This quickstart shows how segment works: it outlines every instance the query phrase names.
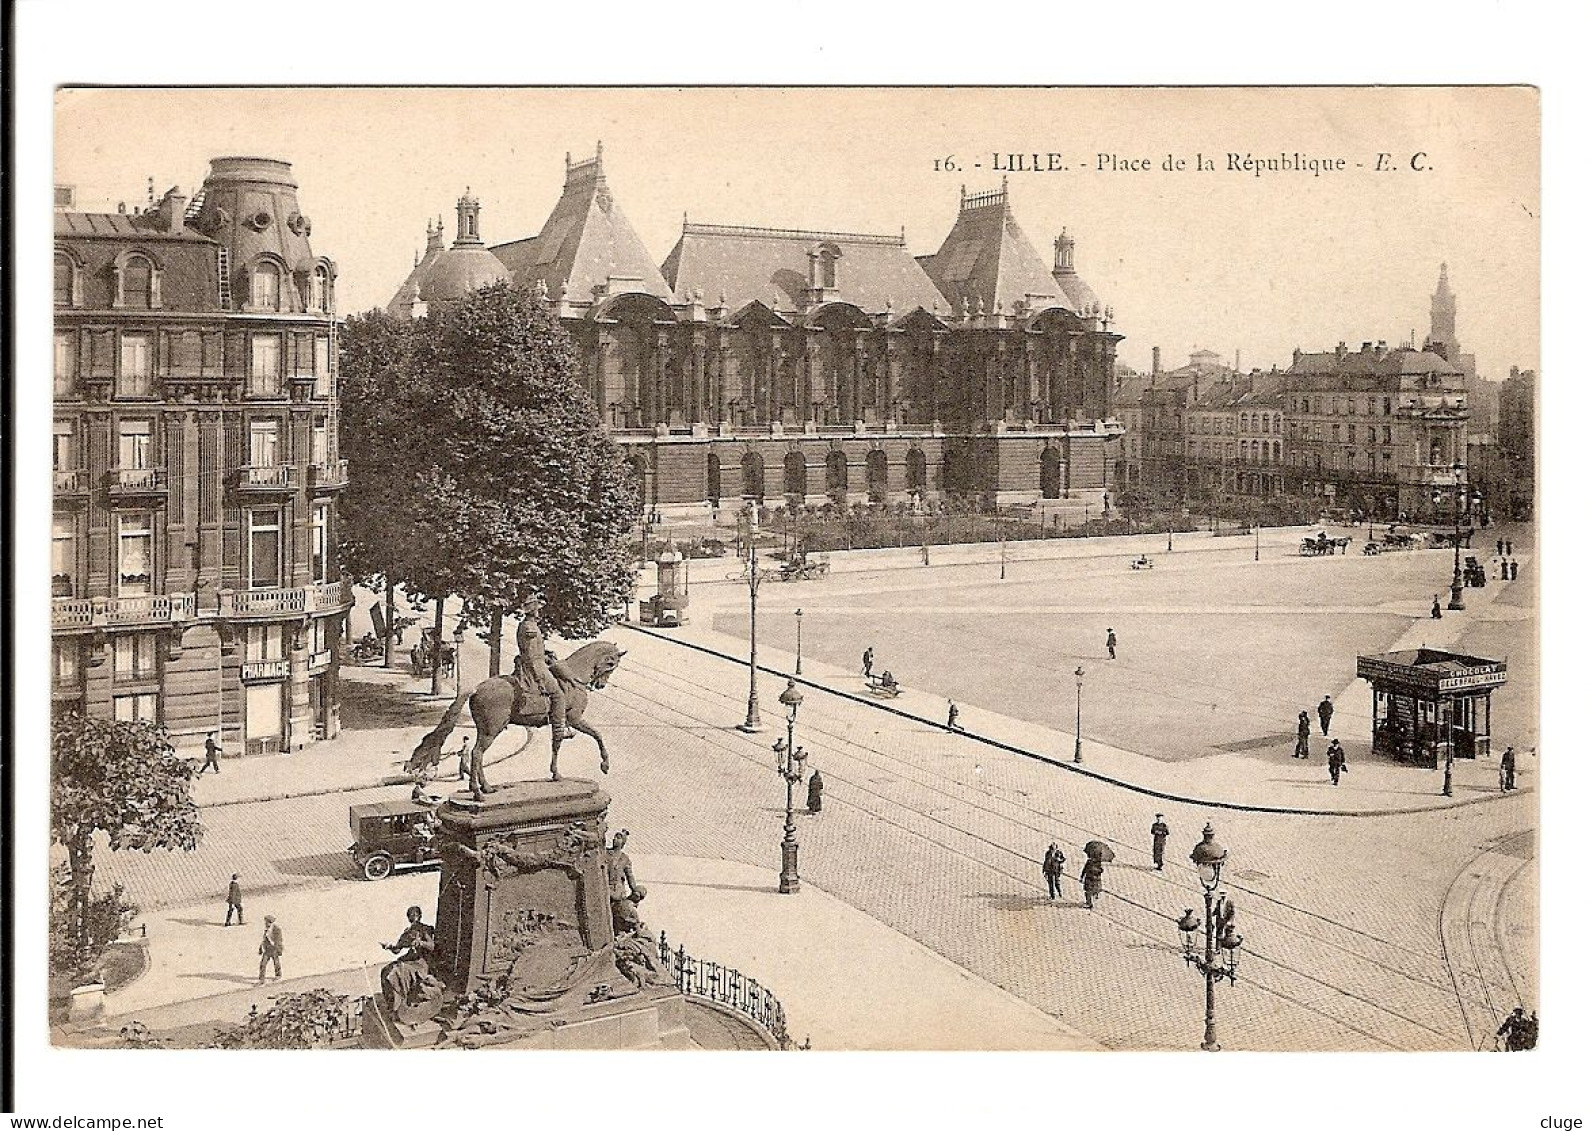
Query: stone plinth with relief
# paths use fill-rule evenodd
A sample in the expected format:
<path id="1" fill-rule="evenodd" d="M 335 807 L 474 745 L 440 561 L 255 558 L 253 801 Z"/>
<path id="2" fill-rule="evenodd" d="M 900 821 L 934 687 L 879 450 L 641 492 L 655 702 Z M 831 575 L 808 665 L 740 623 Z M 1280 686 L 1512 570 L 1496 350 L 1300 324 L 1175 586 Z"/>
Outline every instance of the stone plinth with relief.
<path id="1" fill-rule="evenodd" d="M 628 977 L 617 964 L 606 827 L 607 796 L 590 780 L 569 779 L 507 785 L 476 803 L 459 794 L 439 809 L 442 861 L 432 973 L 445 984 L 447 1004 L 435 1019 L 413 1027 L 397 1024 L 381 1001 L 367 1022 L 367 1043 L 389 1047 L 509 1045 L 556 1048 L 620 1048 L 683 1047 L 689 1044 L 682 997 L 673 985 L 662 985 L 627 961 Z M 633 941 L 621 939 L 622 957 Z"/>

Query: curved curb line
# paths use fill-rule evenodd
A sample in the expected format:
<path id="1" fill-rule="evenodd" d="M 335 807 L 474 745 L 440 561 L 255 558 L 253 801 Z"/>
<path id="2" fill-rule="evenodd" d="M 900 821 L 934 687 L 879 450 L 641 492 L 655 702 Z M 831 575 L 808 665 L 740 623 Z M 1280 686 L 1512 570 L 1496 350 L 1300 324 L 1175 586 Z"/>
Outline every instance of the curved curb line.
<path id="1" fill-rule="evenodd" d="M 791 679 L 804 686 L 918 723 L 961 736 L 1004 751 L 1144 795 L 1178 803 L 1226 810 L 1267 814 L 1365 818 L 1422 814 L 1505 800 L 1509 794 L 1489 795 L 1432 805 L 1369 810 L 1319 810 L 1211 800 L 1172 793 L 1116 778 L 977 733 L 948 727 L 917 715 L 850 692 L 833 688 L 783 670 L 759 664 L 759 672 Z M 623 622 L 617 626 L 648 635 L 653 638 L 740 665 L 747 662 L 708 646 L 668 636 L 636 624 Z"/>

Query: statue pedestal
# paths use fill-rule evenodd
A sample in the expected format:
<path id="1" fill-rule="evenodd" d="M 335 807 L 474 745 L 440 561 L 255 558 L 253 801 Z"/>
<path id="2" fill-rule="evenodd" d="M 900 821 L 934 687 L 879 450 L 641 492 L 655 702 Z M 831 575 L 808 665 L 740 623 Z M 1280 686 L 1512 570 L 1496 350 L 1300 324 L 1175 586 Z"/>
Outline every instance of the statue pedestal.
<path id="1" fill-rule="evenodd" d="M 578 1049 L 688 1047 L 684 1000 L 674 985 L 638 985 L 624 976 L 617 965 L 605 818 L 609 800 L 593 781 L 570 779 L 509 784 L 476 803 L 458 795 L 441 806 L 438 842 L 442 859 L 435 942 L 430 969 L 447 987 L 435 1019 L 415 1024 L 401 1024 L 380 996 L 366 1010 L 364 1033 L 366 1046 L 392 1048 L 501 1046 Z"/>

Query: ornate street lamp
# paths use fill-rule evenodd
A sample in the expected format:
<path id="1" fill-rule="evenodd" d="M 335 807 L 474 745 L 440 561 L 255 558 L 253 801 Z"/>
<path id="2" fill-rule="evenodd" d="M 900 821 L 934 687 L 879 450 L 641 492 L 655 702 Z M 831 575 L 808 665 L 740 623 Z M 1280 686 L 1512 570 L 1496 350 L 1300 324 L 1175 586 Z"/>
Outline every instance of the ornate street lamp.
<path id="1" fill-rule="evenodd" d="M 454 638 L 454 654 L 456 697 L 461 694 L 462 682 L 462 644 L 465 633 L 465 624 L 462 617 L 457 623 L 453 634 Z"/>
<path id="2" fill-rule="evenodd" d="M 777 741 L 774 748 L 777 755 L 777 771 L 786 782 L 786 806 L 784 834 L 781 844 L 781 856 L 782 864 L 778 889 L 781 894 L 792 894 L 799 891 L 798 852 L 794 821 L 794 787 L 803 780 L 806 755 L 802 749 L 794 744 L 794 725 L 803 697 L 792 677 L 778 700 L 786 708 L 787 736 L 783 743 Z"/>
<path id="3" fill-rule="evenodd" d="M 760 733 L 763 729 L 759 707 L 757 677 L 757 625 L 756 616 L 759 579 L 757 564 L 756 544 L 759 529 L 757 500 L 751 500 L 748 505 L 748 577 L 750 614 L 749 633 L 749 691 L 745 721 L 737 728 L 746 733 Z"/>
<path id="4" fill-rule="evenodd" d="M 1076 686 L 1076 712 L 1074 764 L 1082 764 L 1082 689 L 1084 682 L 1084 669 L 1080 666 L 1075 670 Z"/>
<path id="5" fill-rule="evenodd" d="M 1451 467 L 1453 478 L 1452 493 L 1454 517 L 1454 562 L 1451 586 L 1451 597 L 1447 606 L 1448 610 L 1463 611 L 1466 607 L 1463 598 L 1463 579 L 1460 561 L 1460 520 L 1464 492 L 1460 483 L 1460 476 L 1465 470 L 1465 465 L 1457 460 Z"/>
<path id="6" fill-rule="evenodd" d="M 1183 938 L 1183 958 L 1204 977 L 1206 990 L 1204 1038 L 1200 1047 L 1207 1051 L 1219 1051 L 1215 1022 L 1215 984 L 1225 978 L 1233 985 L 1237 979 L 1238 955 L 1243 940 L 1234 927 L 1235 908 L 1224 892 L 1214 901 L 1228 852 L 1216 840 L 1213 826 L 1208 822 L 1203 831 L 1203 837 L 1191 853 L 1203 891 L 1205 914 L 1204 925 L 1190 908 L 1175 923 Z M 1203 924 L 1205 929 L 1204 955 L 1195 950 L 1195 934 Z"/>
<path id="7" fill-rule="evenodd" d="M 796 651 L 795 674 L 802 674 L 802 624 L 803 610 L 799 607 L 794 610 L 794 615 L 796 619 Z"/>

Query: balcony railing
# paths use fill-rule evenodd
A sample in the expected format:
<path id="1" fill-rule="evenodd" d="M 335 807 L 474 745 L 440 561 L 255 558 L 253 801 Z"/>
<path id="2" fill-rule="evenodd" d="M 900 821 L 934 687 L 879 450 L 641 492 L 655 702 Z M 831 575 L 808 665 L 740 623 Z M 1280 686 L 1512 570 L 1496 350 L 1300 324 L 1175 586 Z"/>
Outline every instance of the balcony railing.
<path id="1" fill-rule="evenodd" d="M 306 611 L 306 588 L 299 587 L 225 591 L 219 595 L 219 615 L 223 617 L 258 616 L 302 613 Z"/>
<path id="2" fill-rule="evenodd" d="M 311 465 L 309 471 L 311 488 L 321 490 L 345 488 L 348 483 L 348 460 L 335 460 Z"/>
<path id="3" fill-rule="evenodd" d="M 54 474 L 54 483 L 53 490 L 56 495 L 74 495 L 86 492 L 88 483 L 88 472 L 83 469 L 55 469 Z"/>
<path id="4" fill-rule="evenodd" d="M 287 678 L 290 670 L 290 661 L 284 658 L 249 661 L 242 663 L 241 677 L 245 682 L 262 681 Z"/>
<path id="5" fill-rule="evenodd" d="M 89 598 L 57 597 L 52 600 L 52 628 L 80 628 L 110 626 L 122 627 L 157 624 L 181 623 L 196 618 L 196 605 L 194 595 L 189 593 L 116 598 Z"/>
<path id="6" fill-rule="evenodd" d="M 290 465 L 246 465 L 238 469 L 237 482 L 239 489 L 261 491 L 291 491 L 296 489 L 296 468 Z"/>
<path id="7" fill-rule="evenodd" d="M 308 599 L 306 612 L 314 613 L 334 612 L 350 606 L 352 600 L 348 584 L 342 580 L 316 583 L 308 587 Z"/>
<path id="8" fill-rule="evenodd" d="M 167 491 L 166 473 L 164 468 L 116 468 L 109 472 L 109 491 L 113 497 L 136 497 L 163 494 Z"/>

